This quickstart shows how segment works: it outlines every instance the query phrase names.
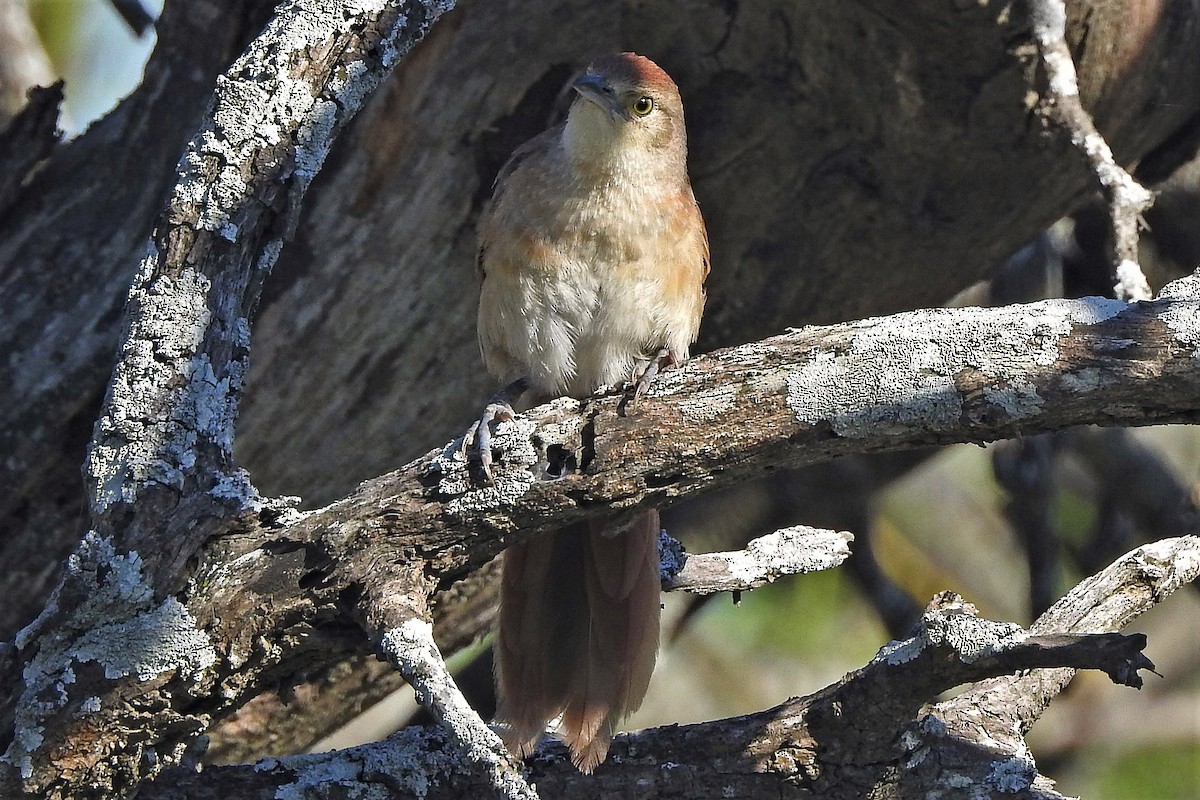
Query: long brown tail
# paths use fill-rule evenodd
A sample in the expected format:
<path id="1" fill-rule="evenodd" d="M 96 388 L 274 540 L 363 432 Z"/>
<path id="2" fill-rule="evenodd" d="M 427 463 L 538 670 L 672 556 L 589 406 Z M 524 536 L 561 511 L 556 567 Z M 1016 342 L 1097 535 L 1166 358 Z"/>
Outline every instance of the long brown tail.
<path id="1" fill-rule="evenodd" d="M 562 714 L 562 731 L 577 768 L 589 774 L 606 756 L 618 722 L 639 707 L 649 682 L 656 657 L 660 612 L 660 585 L 657 541 L 659 522 L 657 510 L 639 513 L 628 528 L 618 532 L 603 523 L 580 524 L 509 548 L 504 557 L 497 657 L 498 719 L 508 725 L 507 745 L 521 757 L 529 754 L 551 720 Z"/>

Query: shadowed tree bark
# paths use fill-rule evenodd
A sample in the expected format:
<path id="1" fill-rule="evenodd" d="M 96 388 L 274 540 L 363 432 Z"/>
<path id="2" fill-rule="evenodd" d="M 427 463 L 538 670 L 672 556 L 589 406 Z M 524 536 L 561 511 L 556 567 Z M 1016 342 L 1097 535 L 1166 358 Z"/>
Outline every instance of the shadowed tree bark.
<path id="1" fill-rule="evenodd" d="M 302 494 L 307 506 L 326 502 L 458 434 L 489 390 L 474 352 L 473 219 L 496 171 L 515 145 L 547 125 L 564 81 L 593 54 L 619 48 L 648 52 L 678 80 L 688 110 L 694 184 L 711 232 L 714 269 L 701 349 L 759 339 L 790 325 L 841 320 L 939 303 L 988 273 L 1034 235 L 1095 191 L 1095 177 L 1067 134 L 1046 121 L 1044 59 L 1024 4 L 768 3 L 465 5 L 447 13 L 378 90 L 357 69 L 382 77 L 405 46 L 316 26 L 274 87 L 246 79 L 265 63 L 263 43 L 214 86 L 214 79 L 261 29 L 270 3 L 167 2 L 144 86 L 78 140 L 47 149 L 44 108 L 0 139 L 0 164 L 19 165 L 21 181 L 4 180 L 0 226 L 0 334 L 10 354 L 0 365 L 0 586 L 13 601 L 0 610 L 7 683 L 4 788 L 54 794 L 126 792 L 170 762 L 193 757 L 187 742 L 212 728 L 224 752 L 246 758 L 301 748 L 395 678 L 363 681 L 379 667 L 336 665 L 373 647 L 410 681 L 433 680 L 409 654 L 425 642 L 408 623 L 434 618 L 443 650 L 453 651 L 489 626 L 490 582 L 478 569 L 504 542 L 481 539 L 446 557 L 435 540 L 346 551 L 283 533 L 300 524 L 286 503 L 261 501 L 239 464 L 266 495 Z M 1106 306 L 1017 308 L 990 318 L 946 318 L 965 329 L 1031 331 L 1024 350 L 1045 355 L 1041 335 L 1064 336 L 1062 372 L 1078 376 L 1074 355 L 1128 393 L 1082 400 L 1050 374 L 997 371 L 947 355 L 945 391 L 980 429 L 897 431 L 877 411 L 784 404 L 784 411 L 830 439 L 806 456 L 767 460 L 773 470 L 847 453 L 1025 433 L 1034 395 L 1063 415 L 1038 425 L 1194 419 L 1194 294 L 1182 287 L 1174 305 L 1127 312 Z M 1193 154 L 1200 115 L 1196 3 L 1075 2 L 1066 20 L 1083 98 L 1120 162 L 1162 177 Z M 116 676 L 88 673 L 79 639 L 118 619 L 150 621 L 176 639 L 164 672 L 127 659 Z M 647 490 L 597 494 L 599 504 L 654 502 L 751 476 L 719 460 L 686 467 L 687 452 L 665 442 Z M 211 727 L 278 682 L 330 681 L 335 714 L 318 699 L 287 709 L 293 729 L 270 731 L 271 701 L 223 731 Z M 344 17 L 377 32 L 394 23 L 413 37 L 442 7 L 347 3 Z M 149 481 L 134 453 L 144 428 L 182 441 Z M 79 659 L 77 697 L 28 723 L 44 695 L 66 686 L 50 656 Z M 955 340 L 933 316 L 884 323 L 982 352 L 987 336 Z M 717 360 L 691 402 L 738 407 Z M 525 535 L 566 513 L 559 503 L 483 530 Z M 1107 357 L 1084 326 L 1110 324 L 1139 344 L 1131 352 Z M 120 340 L 122 349 L 92 449 L 85 502 L 79 472 Z M 279 98 L 293 79 L 325 105 L 306 118 Z M 106 744 L 85 757 L 72 750 L 84 732 L 67 714 L 99 711 L 87 732 Z M 473 723 L 451 702 L 439 712 L 459 744 Z M 474 761 L 476 778 L 513 773 L 485 747 Z M 867 347 L 841 376 L 852 382 L 880 367 Z M 869 326 L 824 332 L 844 348 L 870 339 Z M 110 574 L 117 562 L 145 596 L 125 597 Z M 245 124 L 269 108 L 279 110 L 280 134 Z M 317 10 L 292 1 L 282 4 L 277 28 Z M 62 573 L 58 566 L 86 527 L 94 531 Z M 820 376 L 799 371 L 795 377 L 824 397 Z M 255 307 L 252 371 L 245 373 L 250 317 Z M 210 193 L 174 191 L 181 174 Z M 116 734 L 132 725 L 147 736 L 134 745 Z M 1160 379 L 1153 402 L 1144 392 L 1147 373 Z M 362 101 L 364 113 L 332 143 Z M 223 149 L 246 133 L 247 151 Z M 200 125 L 185 162 L 177 154 Z M 200 339 L 174 341 L 191 324 Z M 236 418 L 238 461 L 228 449 Z M 260 617 L 255 609 L 291 598 Z M 230 206 L 229 186 L 246 195 Z"/>

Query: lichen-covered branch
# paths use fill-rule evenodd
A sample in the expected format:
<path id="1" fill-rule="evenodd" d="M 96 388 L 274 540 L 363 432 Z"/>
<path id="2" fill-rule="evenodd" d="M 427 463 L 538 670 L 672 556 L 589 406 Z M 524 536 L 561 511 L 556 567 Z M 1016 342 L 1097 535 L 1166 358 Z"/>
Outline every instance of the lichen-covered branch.
<path id="1" fill-rule="evenodd" d="M 213 692 L 217 656 L 209 634 L 175 595 L 188 580 L 187 565 L 205 539 L 227 531 L 234 517 L 268 510 L 232 459 L 232 436 L 246 371 L 250 311 L 298 213 L 300 202 L 335 138 L 394 64 L 421 37 L 446 4 L 291 1 L 279 5 L 272 21 L 218 83 L 208 115 L 178 164 L 179 179 L 128 295 L 121 347 L 89 454 L 86 479 L 92 526 L 42 614 L 15 639 L 17 651 L 4 676 L 10 690 L 1 709 L 0 794 L 11 798 L 27 793 L 48 797 L 123 796 L 135 788 L 139 779 L 182 757 L 188 742 L 209 723 L 195 701 Z"/>
<path id="2" fill-rule="evenodd" d="M 455 683 L 433 638 L 432 625 L 427 621 L 413 618 L 403 622 L 383 634 L 379 647 L 386 657 L 406 678 L 413 687 L 419 700 L 445 729 L 449 739 L 458 749 L 468 769 L 473 767 L 500 796 L 514 800 L 537 800 L 537 795 L 521 776 L 514 761 L 497 734 L 490 729 L 465 699 Z"/>
<path id="3" fill-rule="evenodd" d="M 469 481 L 459 443 L 453 442 L 391 475 L 367 482 L 352 496 L 272 534 L 273 548 L 286 541 L 291 566 L 280 565 L 270 549 L 229 575 L 233 586 L 280 585 L 283 571 L 290 595 L 277 590 L 272 601 L 282 614 L 294 615 L 294 599 L 351 587 L 368 595 L 412 597 L 432 588 L 444 588 L 489 561 L 509 541 L 622 505 L 667 502 L 778 466 L 819 461 L 839 454 L 1042 431 L 1085 422 L 1194 419 L 1197 375 L 1190 326 L 1198 314 L 1196 301 L 1178 299 L 1132 306 L 1106 301 L 1057 301 L 1001 309 L 924 312 L 804 331 L 698 359 L 663 376 L 631 417 L 617 415 L 618 396 L 579 403 L 562 399 L 499 427 L 495 486 L 478 486 Z M 800 399 L 826 404 L 823 418 L 801 403 L 808 424 L 801 424 L 788 404 L 808 367 L 823 363 L 836 375 Z M 539 479 L 544 461 L 573 452 L 583 471 L 552 480 Z M 424 562 L 420 577 L 403 586 L 378 565 Z M 220 639 L 242 640 L 248 636 L 238 615 L 222 614 Z M 965 361 L 945 378 L 936 366 L 939 353 Z M 886 432 L 876 434 L 860 417 L 886 420 Z M 221 588 L 208 602 L 218 608 L 228 603 Z M 946 383 L 942 394 L 929 390 L 938 379 Z"/>
<path id="4" fill-rule="evenodd" d="M 664 533 L 660 538 L 664 590 L 679 590 L 699 594 L 748 591 L 762 586 L 784 576 L 802 574 L 832 568 L 842 563 L 850 554 L 850 545 L 854 537 L 849 532 L 820 529 L 802 525 L 786 528 L 750 541 L 742 551 L 699 554 L 686 554 L 678 542 Z"/>
<path id="5" fill-rule="evenodd" d="M 589 777 L 578 774 L 561 744 L 543 744 L 530 766 L 531 777 L 544 797 L 628 796 L 635 786 L 639 797 L 712 797 L 776 795 L 786 787 L 791 796 L 831 799 L 884 796 L 907 797 L 903 781 L 923 764 L 937 763 L 943 747 L 949 752 L 959 741 L 924 741 L 906 727 L 918 725 L 917 716 L 923 704 L 954 685 L 1018 671 L 1064 665 L 1103 670 L 1118 683 L 1139 686 L 1139 670 L 1153 667 L 1142 653 L 1144 636 L 1033 634 L 1014 625 L 980 619 L 957 595 L 946 593 L 936 598 L 909 639 L 888 643 L 869 664 L 817 693 L 756 714 L 695 725 L 666 727 L 618 737 L 608 762 Z M 484 780 L 466 778 L 461 765 L 445 759 L 445 732 L 411 728 L 380 743 L 336 753 L 279 759 L 254 767 L 227 767 L 207 770 L 200 776 L 174 769 L 143 789 L 146 799 L 176 796 L 217 797 L 221 791 L 246 798 L 273 797 L 284 788 L 304 786 L 314 799 L 378 787 L 412 786 L 411 777 L 418 769 L 423 797 L 505 796 Z M 978 784 L 978 797 L 1004 798 L 1008 773 L 997 772 L 992 781 Z M 994 750 L 976 753 L 974 767 L 986 773 L 988 763 L 1013 757 L 1014 753 Z M 362 764 L 393 764 L 404 760 L 398 781 L 376 771 L 363 770 Z M 1174 582 L 1160 585 L 1164 592 L 1139 597 L 1138 612 L 1164 598 Z M 342 776 L 339 786 L 321 785 L 313 776 Z M 987 718 L 976 721 L 980 736 L 992 731 Z"/>
<path id="6" fill-rule="evenodd" d="M 470 479 L 458 441 L 391 474 L 365 483 L 353 496 L 292 522 L 287 512 L 268 509 L 230 522 L 242 535 L 211 538 L 197 556 L 199 562 L 186 607 L 167 618 L 183 630 L 201 630 L 217 654 L 216 664 L 200 671 L 161 667 L 163 678 L 190 674 L 196 685 L 139 683 L 139 690 L 167 701 L 204 694 L 214 717 L 229 712 L 253 687 L 249 676 L 302 672 L 356 646 L 353 629 L 332 645 L 321 646 L 310 626 L 343 603 L 344 594 L 420 598 L 450 585 L 492 559 L 508 542 L 588 516 L 647 503 L 666 504 L 693 493 L 747 479 L 767 469 L 813 463 L 841 455 L 956 441 L 978 441 L 1087 423 L 1142 423 L 1196 419 L 1200 394 L 1200 302 L 1181 298 L 1134 305 L 1094 299 L 1046 302 L 1002 308 L 923 311 L 823 328 L 811 328 L 706 356 L 662 375 L 630 417 L 618 414 L 618 396 L 556 401 L 497 428 L 496 484 L 477 486 Z M 545 462 L 579 464 L 579 470 L 552 481 L 544 479 Z M 279 637 L 279 630 L 308 628 L 304 635 Z M 55 685 L 53 672 L 39 684 L 45 692 Z M 254 646 L 268 635 L 280 646 Z M 342 633 L 326 623 L 323 636 Z"/>
<path id="7" fill-rule="evenodd" d="M 982 787 L 992 793 L 1024 791 L 1051 792 L 1049 780 L 1039 775 L 1023 735 L 1074 675 L 1075 669 L 1046 669 L 982 682 L 953 699 L 937 704 L 904 735 L 910 756 L 900 781 L 904 797 L 925 797 L 931 789 Z M 1200 536 L 1184 536 L 1143 545 L 1074 587 L 1029 628 L 1033 636 L 1114 632 L 1184 585 L 1200 578 Z"/>
<path id="8" fill-rule="evenodd" d="M 346 609 L 387 587 L 412 604 L 446 591 L 509 542 L 571 519 L 650 503 L 661 504 L 781 466 L 811 463 L 844 453 L 996 437 L 1095 420 L 1131 424 L 1195 418 L 1196 296 L 1131 309 L 1098 301 L 1003 310 L 992 316 L 921 314 L 807 331 L 719 355 L 666 377 L 632 419 L 618 416 L 613 398 L 551 405 L 500 431 L 503 475 L 493 488 L 470 485 L 453 446 L 368 485 L 345 501 L 306 517 L 258 496 L 231 456 L 230 443 L 245 373 L 250 311 L 332 141 L 389 68 L 444 8 L 444 3 L 290 0 L 242 59 L 221 78 L 209 112 L 179 167 L 181 180 L 157 227 L 130 294 L 122 345 L 87 468 L 91 526 L 41 617 L 0 652 L 0 794 L 34 793 L 50 797 L 121 796 L 167 765 L 184 760 L 196 735 L 257 692 L 366 649 L 362 620 Z M 436 774 L 436 757 L 413 766 L 413 750 L 394 759 L 320 762 L 334 771 L 293 772 L 299 761 L 260 770 L 289 782 L 293 793 L 341 771 L 394 787 L 398 775 Z M 53 345 L 45 336 L 13 362 L 22 379 L 56 357 L 87 360 L 90 348 Z M 544 480 L 543 460 L 581 467 L 559 482 Z M 93 305 L 95 328 L 112 304 L 85 299 L 72 309 Z M 437 673 L 402 660 L 414 681 Z M 401 138 L 411 150 L 424 152 L 410 125 Z M 424 97 L 420 71 L 403 91 Z M 506 113 L 527 83 L 513 82 Z M 813 175 L 841 175 L 837 160 Z"/>
<path id="9" fill-rule="evenodd" d="M 1138 247 L 1141 216 L 1153 203 L 1154 196 L 1117 163 L 1110 147 L 1082 104 L 1074 61 L 1066 41 L 1066 8 L 1063 0 L 1029 0 L 1034 36 L 1046 75 L 1044 106 L 1047 116 L 1066 131 L 1072 143 L 1087 160 L 1107 201 L 1111 220 L 1115 297 L 1129 301 L 1148 300 L 1153 294 L 1139 264 Z"/>
<path id="10" fill-rule="evenodd" d="M 823 328 L 811 328 L 699 358 L 661 376 L 634 415 L 620 416 L 617 397 L 556 401 L 499 426 L 495 440 L 501 452 L 494 485 L 479 486 L 470 479 L 460 443 L 453 442 L 392 474 L 363 484 L 354 495 L 307 517 L 286 534 L 298 541 L 321 543 L 331 564 L 343 560 L 348 542 L 360 547 L 384 535 L 428 559 L 437 585 L 442 586 L 490 560 L 509 541 L 617 508 L 668 504 L 685 496 L 742 481 L 769 469 L 815 463 L 841 455 L 961 441 L 983 441 L 1086 424 L 1136 424 L 1195 420 L 1200 413 L 1200 363 L 1195 356 L 1200 339 L 1200 304 L 1191 299 L 1130 305 L 1092 298 L 1000 308 L 924 311 Z M 545 463 L 569 457 L 581 470 L 553 480 L 543 479 Z M 336 542 L 321 532 L 338 530 Z"/>

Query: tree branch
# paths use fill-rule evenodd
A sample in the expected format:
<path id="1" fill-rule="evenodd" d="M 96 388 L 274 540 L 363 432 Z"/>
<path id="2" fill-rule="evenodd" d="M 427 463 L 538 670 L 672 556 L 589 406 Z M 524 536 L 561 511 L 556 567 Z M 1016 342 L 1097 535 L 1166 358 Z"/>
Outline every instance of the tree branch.
<path id="1" fill-rule="evenodd" d="M 924 797 L 931 787 L 974 786 L 988 787 L 991 792 L 1012 793 L 1024 790 L 1046 793 L 1033 796 L 1060 797 L 1049 789 L 1050 781 L 1039 775 L 1023 738 L 1036 719 L 1076 673 L 1074 669 L 1042 669 L 1029 674 L 984 681 L 951 700 L 937 704 L 904 734 L 909 754 L 908 770 L 901 780 L 905 797 Z M 1187 536 L 1151 543 L 1130 552 L 1099 573 L 1080 583 L 1031 625 L 1030 633 L 1037 636 L 1118 630 L 1182 586 L 1200 578 L 1200 537 Z"/>
<path id="2" fill-rule="evenodd" d="M 489 728 L 462 695 L 449 672 L 433 638 L 432 624 L 414 617 L 383 633 L 380 644 L 381 651 L 412 685 L 420 701 L 446 731 L 450 742 L 457 746 L 468 769 L 481 776 L 476 778 L 492 788 L 497 795 L 516 800 L 537 800 L 537 795 L 524 780 L 498 735 Z"/>
<path id="3" fill-rule="evenodd" d="M 1073 59 L 1066 41 L 1066 9 L 1064 0 L 1030 0 L 1034 36 L 1046 75 L 1044 107 L 1047 117 L 1065 130 L 1073 144 L 1087 160 L 1107 201 L 1112 229 L 1114 291 L 1117 298 L 1128 301 L 1149 300 L 1153 294 L 1139 264 L 1138 246 L 1140 217 L 1153 204 L 1154 196 L 1117 163 L 1110 147 L 1083 106 Z"/>
<path id="4" fill-rule="evenodd" d="M 721 592 L 740 592 L 755 589 L 784 576 L 802 574 L 832 568 L 842 563 L 850 554 L 849 544 L 855 538 L 848 532 L 819 529 L 806 526 L 793 526 L 750 541 L 743 550 L 695 555 L 684 553 L 680 543 L 663 533 L 660 537 L 664 591 L 681 590 L 703 595 Z"/>
<path id="5" fill-rule="evenodd" d="M 43 615 L 0 654 L 5 688 L 0 792 L 25 790 L 54 797 L 128 793 L 142 777 L 183 758 L 194 735 L 259 690 L 364 645 L 351 606 L 367 595 L 366 629 L 389 587 L 414 604 L 458 580 L 508 543 L 554 524 L 616 508 L 665 503 L 778 466 L 811 463 L 845 453 L 996 436 L 1098 420 L 1133 424 L 1195 417 L 1196 297 L 1131 309 L 1098 301 L 1007 310 L 995 317 L 915 315 L 805 331 L 721 355 L 664 380 L 633 421 L 618 417 L 613 398 L 554 405 L 508 427 L 503 479 L 488 491 L 469 485 L 453 447 L 428 457 L 303 520 L 283 504 L 262 501 L 232 459 L 230 443 L 244 376 L 249 312 L 332 140 L 388 67 L 441 8 L 400 21 L 397 4 L 298 2 L 285 3 L 254 49 L 223 78 L 210 115 L 181 164 L 182 179 L 130 294 L 124 342 L 88 467 L 92 525 Z M 551 487 L 540 464 L 569 452 L 583 469 Z M 642 465 L 631 462 L 645 452 L 633 434 L 656 430 L 662 451 Z M 435 675 L 392 653 L 415 681 Z"/>
<path id="6" fill-rule="evenodd" d="M 122 345 L 87 463 L 87 482 L 92 527 L 43 613 L 15 640 L 26 669 L 5 676 L 14 690 L 3 708 L 4 729 L 14 732 L 0 761 L 0 794 L 37 793 L 47 797 L 121 796 L 135 789 L 139 778 L 183 757 L 187 742 L 208 725 L 205 715 L 185 708 L 211 691 L 216 652 L 194 616 L 174 595 L 185 586 L 188 562 L 205 540 L 226 530 L 233 515 L 268 510 L 231 458 L 233 428 L 243 387 L 249 340 L 249 317 L 262 285 L 295 221 L 302 198 L 335 138 L 382 78 L 446 7 L 441 4 L 292 1 L 280 5 L 270 24 L 219 82 L 210 111 L 179 163 L 180 178 L 129 294 Z M 152 721 L 125 697 L 154 692 L 164 704 Z M 127 729 L 140 730 L 138 744 L 129 746 Z M 79 716 L 95 734 L 81 738 Z M 89 661 L 102 668 L 77 675 Z"/>
<path id="7" fill-rule="evenodd" d="M 699 798 L 775 794 L 785 788 L 796 797 L 857 798 L 888 785 L 904 792 L 914 773 L 927 774 L 943 753 L 958 754 L 971 740 L 922 738 L 914 727 L 900 737 L 925 702 L 955 685 L 1009 672 L 1064 665 L 1104 670 L 1117 683 L 1140 685 L 1139 670 L 1152 667 L 1142 654 L 1144 636 L 1043 634 L 974 617 L 974 610 L 955 595 L 947 592 L 935 599 L 910 638 L 887 644 L 869 664 L 817 693 L 756 714 L 688 726 L 670 726 L 617 737 L 610 760 L 589 778 L 575 772 L 562 744 L 543 744 L 531 764 L 531 776 L 546 797 L 627 796 L 631 786 L 639 787 L 639 797 L 689 796 Z M 144 788 L 144 797 L 215 796 L 221 791 L 247 798 L 272 797 L 283 788 L 304 786 L 314 799 L 353 789 L 365 792 L 373 786 L 407 797 L 383 771 L 367 772 L 361 764 L 406 764 L 401 774 L 406 783 L 418 763 L 424 797 L 503 796 L 478 779 L 464 786 L 462 768 L 446 762 L 443 732 L 409 728 L 383 742 L 336 753 L 268 760 L 264 765 L 214 768 L 203 773 L 203 778 L 175 769 Z M 1175 580 L 1163 580 L 1125 609 L 1139 613 L 1162 599 L 1200 567 L 1200 539 L 1174 540 L 1174 550 L 1160 547 L 1159 559 L 1171 551 L 1180 559 L 1171 565 Z M 1011 774 L 988 770 L 998 759 L 1014 757 L 1009 751 L 975 749 L 971 769 L 984 775 L 977 787 L 979 797 L 1004 798 Z M 987 719 L 976 716 L 974 736 L 998 735 Z M 1103 575 L 1084 583 L 1071 595 L 1088 594 L 1107 579 Z M 313 774 L 344 776 L 344 784 L 319 786 Z M 1121 561 L 1144 559 L 1146 552 L 1135 552 Z M 1121 562 L 1105 573 L 1121 571 Z"/>
<path id="8" fill-rule="evenodd" d="M 810 328 L 698 359 L 661 377 L 631 417 L 618 415 L 619 396 L 555 401 L 497 429 L 496 485 L 481 487 L 471 484 L 458 441 L 394 473 L 366 483 L 351 497 L 294 521 L 269 508 L 232 522 L 246 534 L 212 537 L 199 555 L 200 566 L 181 625 L 193 620 L 217 650 L 218 663 L 198 675 L 198 689 L 164 695 L 162 685 L 142 684 L 140 690 L 171 704 L 199 696 L 210 698 L 212 715 L 224 716 L 266 675 L 301 673 L 351 647 L 358 633 L 326 625 L 319 630 L 338 639 L 322 647 L 310 634 L 262 650 L 238 644 L 316 623 L 352 596 L 421 598 L 449 585 L 492 559 L 509 542 L 616 508 L 669 504 L 682 497 L 753 477 L 766 469 L 813 463 L 846 454 L 1034 433 L 1084 423 L 1183 421 L 1200 414 L 1200 362 L 1195 358 L 1200 302 L 1176 299 L 1133 305 L 1087 298 L 990 309 L 924 311 L 824 328 Z M 556 480 L 542 480 L 544 463 L 572 454 L 581 471 Z M 400 572 L 379 569 L 380 564 L 407 564 Z M 210 687 L 230 686 L 223 696 Z"/>

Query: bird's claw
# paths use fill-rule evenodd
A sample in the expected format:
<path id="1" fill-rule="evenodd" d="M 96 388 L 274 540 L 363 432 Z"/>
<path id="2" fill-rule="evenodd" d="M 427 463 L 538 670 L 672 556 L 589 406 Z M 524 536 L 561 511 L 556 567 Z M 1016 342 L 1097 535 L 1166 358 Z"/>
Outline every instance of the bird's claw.
<path id="1" fill-rule="evenodd" d="M 657 353 L 655 357 L 646 362 L 635 370 L 632 380 L 626 384 L 624 396 L 618 405 L 618 413 L 624 415 L 636 405 L 639 399 L 643 396 L 655 377 L 660 373 L 663 368 L 675 365 L 677 360 L 674 354 L 668 349 L 664 348 Z"/>
<path id="2" fill-rule="evenodd" d="M 492 445 L 492 425 L 504 421 L 509 421 L 515 419 L 515 413 L 509 403 L 488 403 L 479 419 L 475 421 L 464 440 L 464 445 L 469 465 L 476 467 L 484 483 L 493 484 L 492 466 L 493 462 Z"/>
<path id="3" fill-rule="evenodd" d="M 515 414 L 512 403 L 519 399 L 529 386 L 528 378 L 522 377 L 504 387 L 491 397 L 479 419 L 474 423 L 464 438 L 463 446 L 466 453 L 469 469 L 477 468 L 479 472 L 472 472 L 481 478 L 483 483 L 493 484 L 492 465 L 493 461 L 492 448 L 492 424 L 500 422 L 514 420 Z"/>

